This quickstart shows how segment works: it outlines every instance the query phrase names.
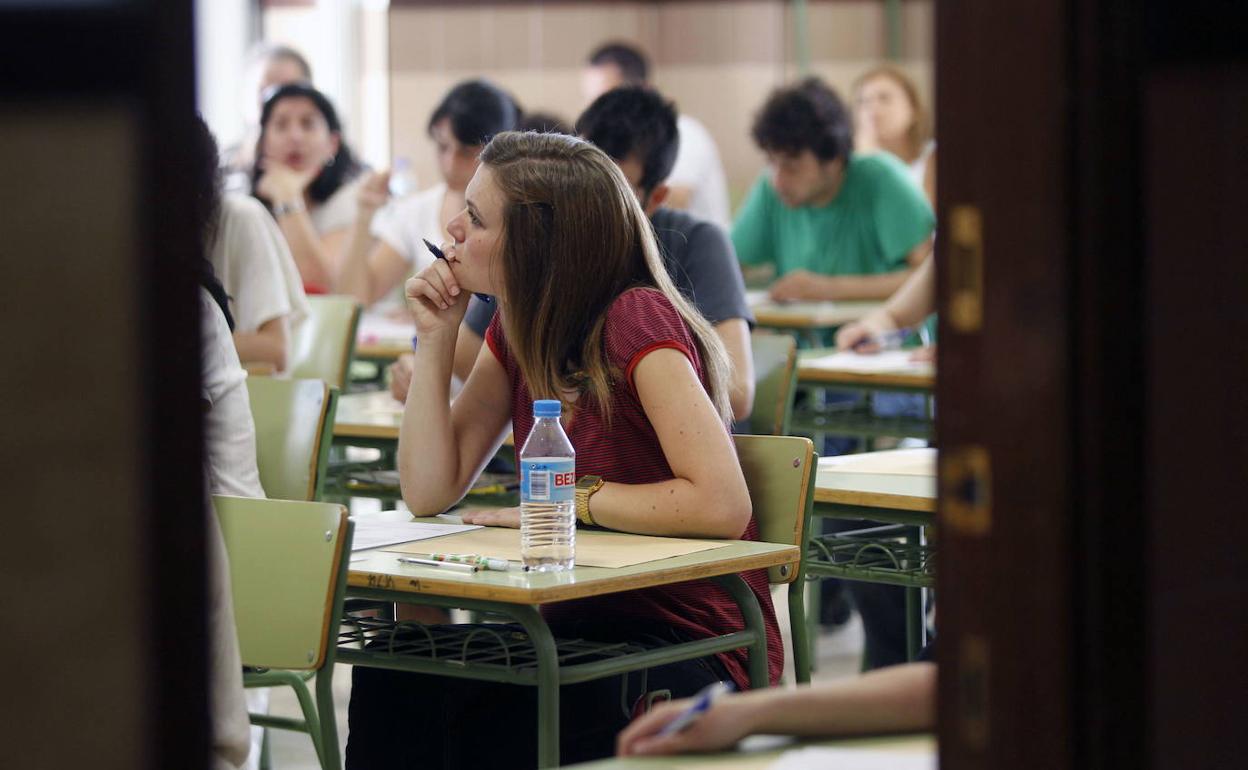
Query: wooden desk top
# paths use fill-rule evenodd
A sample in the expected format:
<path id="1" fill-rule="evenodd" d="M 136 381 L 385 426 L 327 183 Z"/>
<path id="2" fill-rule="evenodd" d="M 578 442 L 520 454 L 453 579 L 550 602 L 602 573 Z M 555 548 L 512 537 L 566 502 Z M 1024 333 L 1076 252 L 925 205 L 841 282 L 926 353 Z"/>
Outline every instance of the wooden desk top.
<path id="1" fill-rule="evenodd" d="M 388 390 L 376 391 L 344 394 L 339 397 L 334 427 L 334 437 L 339 438 L 362 438 L 398 440 L 404 405 L 393 398 Z"/>
<path id="2" fill-rule="evenodd" d="M 852 370 L 829 365 L 818 360 L 836 352 L 829 349 L 799 351 L 798 372 L 798 382 L 816 384 L 874 386 L 883 388 L 894 387 L 934 390 L 936 382 L 936 370 L 932 363 L 905 362 L 887 370 L 869 371 Z"/>
<path id="3" fill-rule="evenodd" d="M 772 736 L 760 736 L 748 739 L 737 751 L 708 754 L 696 754 L 673 756 L 616 758 L 569 766 L 581 770 L 720 770 L 764 770 L 774 765 L 784 752 L 810 748 L 836 748 L 880 752 L 881 759 L 901 754 L 933 757 L 931 766 L 935 768 L 936 737 L 930 734 L 899 736 L 882 736 L 830 739 L 800 742 Z"/>
<path id="4" fill-rule="evenodd" d="M 933 448 L 918 448 L 873 452 L 825 458 L 820 459 L 816 479 L 815 502 L 854 505 L 895 510 L 935 512 L 937 499 L 936 461 L 937 450 Z"/>
<path id="5" fill-rule="evenodd" d="M 393 398 L 388 390 L 344 394 L 339 396 L 333 434 L 335 438 L 362 438 L 398 441 L 404 405 Z M 509 434 L 504 442 L 503 446 L 513 446 L 513 437 Z"/>
<path id="6" fill-rule="evenodd" d="M 747 300 L 758 324 L 765 327 L 792 329 L 819 329 L 836 327 L 858 319 L 882 305 L 882 301 L 840 301 L 775 303 L 768 299 L 765 291 L 749 291 L 747 295 Z"/>
<path id="7" fill-rule="evenodd" d="M 395 361 L 403 354 L 412 352 L 411 341 L 383 340 L 370 339 L 369 341 L 358 341 L 355 350 L 355 358 L 379 361 Z"/>
<path id="8" fill-rule="evenodd" d="M 401 554 L 380 549 L 353 553 L 348 586 L 522 604 L 542 604 L 600 595 L 787 564 L 796 565 L 801 555 L 796 546 L 741 541 L 724 541 L 728 545 L 696 553 L 619 568 L 579 567 L 564 573 L 527 573 L 515 568 L 507 572 L 485 571 L 463 573 L 436 567 L 402 564 L 397 561 Z M 578 532 L 578 538 L 611 537 L 610 533 Z M 430 551 L 437 551 L 439 538 L 427 540 Z"/>

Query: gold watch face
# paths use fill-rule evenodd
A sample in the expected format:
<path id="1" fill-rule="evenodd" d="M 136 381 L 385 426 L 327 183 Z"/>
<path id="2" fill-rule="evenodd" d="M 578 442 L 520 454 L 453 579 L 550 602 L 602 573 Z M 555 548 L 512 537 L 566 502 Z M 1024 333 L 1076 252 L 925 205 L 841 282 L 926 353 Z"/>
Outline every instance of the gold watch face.
<path id="1" fill-rule="evenodd" d="M 587 475 L 581 477 L 576 484 L 576 488 L 586 490 L 591 489 L 602 481 L 600 477 L 591 475 Z"/>

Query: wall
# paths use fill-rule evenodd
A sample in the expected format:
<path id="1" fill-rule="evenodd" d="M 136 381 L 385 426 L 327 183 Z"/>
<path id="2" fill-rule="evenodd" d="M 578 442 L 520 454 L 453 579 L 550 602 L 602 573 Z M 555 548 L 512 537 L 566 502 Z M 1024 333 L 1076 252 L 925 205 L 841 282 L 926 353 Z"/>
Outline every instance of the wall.
<path id="1" fill-rule="evenodd" d="M 655 84 L 685 112 L 703 120 L 719 145 L 735 202 L 762 168 L 762 160 L 748 136 L 751 117 L 771 89 L 796 75 L 792 7 L 781 0 L 687 0 L 679 2 L 428 3 L 391 5 L 389 14 L 391 142 L 394 157 L 410 157 L 422 188 L 438 180 L 431 147 L 425 133 L 428 116 L 447 89 L 461 79 L 485 76 L 511 91 L 526 109 L 553 111 L 571 122 L 584 106 L 580 89 L 580 69 L 589 52 L 606 39 L 625 39 L 641 45 L 653 58 Z M 856 74 L 885 58 L 886 30 L 884 4 L 878 0 L 829 0 L 808 3 L 808 26 L 813 71 L 827 79 L 845 97 Z M 902 66 L 915 76 L 930 104 L 932 72 L 932 0 L 908 0 L 902 4 Z"/>

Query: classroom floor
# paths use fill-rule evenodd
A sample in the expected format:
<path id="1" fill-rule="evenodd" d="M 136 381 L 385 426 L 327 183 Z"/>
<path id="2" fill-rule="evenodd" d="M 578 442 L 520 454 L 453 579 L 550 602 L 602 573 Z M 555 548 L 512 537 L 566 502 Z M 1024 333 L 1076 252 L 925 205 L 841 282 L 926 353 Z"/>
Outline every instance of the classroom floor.
<path id="1" fill-rule="evenodd" d="M 858 671 L 863 641 L 863 631 L 859 617 L 855 613 L 849 623 L 834 632 L 820 635 L 817 647 L 817 668 L 813 675 L 814 682 L 825 681 L 853 675 Z M 274 730 L 271 737 L 272 766 L 281 770 L 317 770 L 319 766 L 309 738 L 303 734 Z M 351 676 L 350 666 L 341 664 L 336 667 L 334 679 L 334 692 L 337 722 L 341 745 L 345 753 L 347 734 L 347 705 L 349 701 Z M 273 692 L 269 713 L 287 716 L 299 716 L 299 708 L 289 687 Z M 787 617 L 779 620 L 783 629 L 787 624 Z M 784 602 L 777 602 L 777 609 L 784 609 Z"/>

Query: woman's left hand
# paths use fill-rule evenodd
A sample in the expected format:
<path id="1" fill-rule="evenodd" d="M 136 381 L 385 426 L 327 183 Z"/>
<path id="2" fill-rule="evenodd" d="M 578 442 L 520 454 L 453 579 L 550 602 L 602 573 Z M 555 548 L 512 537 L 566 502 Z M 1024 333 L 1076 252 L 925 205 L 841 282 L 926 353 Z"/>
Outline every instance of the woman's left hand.
<path id="1" fill-rule="evenodd" d="M 507 508 L 479 509 L 467 510 L 460 514 L 462 521 L 466 524 L 472 524 L 488 526 L 520 528 L 520 507 L 508 507 Z"/>
<path id="2" fill-rule="evenodd" d="M 278 161 L 266 158 L 262 166 L 262 174 L 256 186 L 257 192 L 264 198 L 275 204 L 292 202 L 301 200 L 305 190 L 316 177 L 316 173 L 298 171 Z"/>

